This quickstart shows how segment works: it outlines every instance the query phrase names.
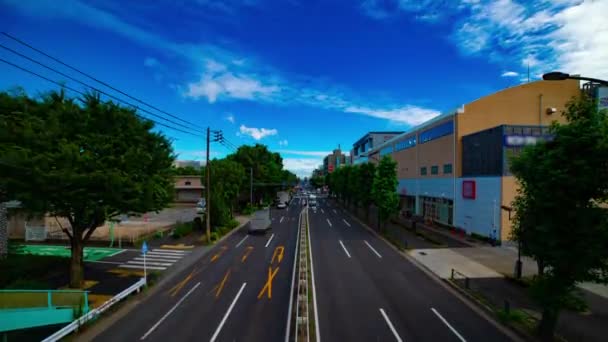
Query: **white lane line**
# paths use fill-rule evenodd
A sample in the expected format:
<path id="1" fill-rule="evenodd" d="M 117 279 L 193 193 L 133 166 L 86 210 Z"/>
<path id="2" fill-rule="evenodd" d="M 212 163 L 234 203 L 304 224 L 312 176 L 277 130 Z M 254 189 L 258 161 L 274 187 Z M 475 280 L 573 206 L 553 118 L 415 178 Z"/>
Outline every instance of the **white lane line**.
<path id="1" fill-rule="evenodd" d="M 291 322 L 291 318 L 293 301 L 294 288 L 295 284 L 296 266 L 298 251 L 299 240 L 300 232 L 299 228 L 296 237 L 296 245 L 293 264 L 292 278 L 291 283 L 291 288 L 289 294 L 289 302 L 287 314 L 287 325 L 285 338 L 285 342 L 289 342 Z M 301 214 L 298 219 L 298 227 L 300 227 Z"/>
<path id="2" fill-rule="evenodd" d="M 267 248 L 271 242 L 274 237 L 274 235 L 273 233 L 267 242 L 265 246 L 265 248 Z"/>
<path id="3" fill-rule="evenodd" d="M 350 257 L 351 259 L 351 255 L 350 254 L 343 243 L 342 240 L 339 240 L 339 242 L 345 252 L 349 259 Z"/>
<path id="4" fill-rule="evenodd" d="M 326 219 L 329 226 L 332 227 L 332 224 L 328 218 Z"/>
<path id="5" fill-rule="evenodd" d="M 324 213 L 324 211 L 321 207 L 321 212 Z"/>
<path id="6" fill-rule="evenodd" d="M 128 263 L 126 264 L 134 264 L 145 265 L 143 264 L 154 266 L 170 266 L 174 263 L 172 263 L 153 262 L 146 260 L 146 262 L 142 261 L 131 260 L 126 262 Z"/>
<path id="7" fill-rule="evenodd" d="M 381 307 L 379 310 L 386 322 L 392 332 L 394 336 L 398 342 L 402 342 L 402 339 L 401 339 L 393 325 L 385 312 Z"/>
<path id="8" fill-rule="evenodd" d="M 246 235 L 241 241 L 240 239 L 240 242 L 236 244 L 235 248 L 238 248 L 249 236 L 250 235 Z"/>
<path id="9" fill-rule="evenodd" d="M 456 329 L 452 327 L 448 321 L 434 308 L 430 308 L 437 317 L 455 334 L 462 342 L 466 342 L 466 341 L 463 337 Z"/>
<path id="10" fill-rule="evenodd" d="M 281 216 L 279 223 L 283 223 L 282 222 L 284 218 L 285 217 Z"/>
<path id="11" fill-rule="evenodd" d="M 383 258 L 382 257 L 368 242 L 369 241 L 364 240 L 364 243 L 376 254 L 379 258 Z"/>
<path id="12" fill-rule="evenodd" d="M 247 283 L 243 283 L 239 291 L 229 307 L 227 311 L 219 325 L 211 339 L 210 342 L 214 342 L 217 338 L 222 328 L 240 296 L 245 287 Z"/>
<path id="13" fill-rule="evenodd" d="M 144 269 L 144 266 L 142 265 L 133 265 L 123 264 L 118 266 L 120 268 L 142 269 Z M 168 267 L 150 266 L 146 265 L 146 269 L 151 270 L 166 270 L 167 268 Z"/>
<path id="14" fill-rule="evenodd" d="M 120 250 L 108 256 L 109 257 L 111 257 L 122 253 L 128 251 L 125 249 L 121 250 Z"/>
<path id="15" fill-rule="evenodd" d="M 173 263 L 177 261 L 178 260 L 167 259 L 150 257 L 146 257 L 145 260 L 155 262 L 153 261 L 168 262 Z M 142 257 L 137 257 L 131 260 L 137 260 L 142 261 L 145 259 Z"/>
<path id="16" fill-rule="evenodd" d="M 351 225 L 344 219 L 342 219 L 345 224 L 349 227 L 351 227 Z"/>
<path id="17" fill-rule="evenodd" d="M 316 288 L 314 272 L 314 265 L 312 252 L 311 235 L 310 222 L 308 219 L 308 212 L 306 212 L 307 218 L 308 223 L 309 221 L 308 234 L 308 245 L 310 258 L 311 264 L 310 262 L 311 275 L 313 295 L 313 302 L 315 318 L 316 338 L 316 342 L 321 342 L 319 322 L 317 302 L 316 295 Z"/>
<path id="18" fill-rule="evenodd" d="M 336 215 L 337 213 L 336 209 L 333 209 L 333 211 Z"/>
<path id="19" fill-rule="evenodd" d="M 155 324 L 139 339 L 143 340 L 151 334 L 168 316 L 198 287 L 201 283 L 199 282 L 193 286 L 172 308 Z"/>

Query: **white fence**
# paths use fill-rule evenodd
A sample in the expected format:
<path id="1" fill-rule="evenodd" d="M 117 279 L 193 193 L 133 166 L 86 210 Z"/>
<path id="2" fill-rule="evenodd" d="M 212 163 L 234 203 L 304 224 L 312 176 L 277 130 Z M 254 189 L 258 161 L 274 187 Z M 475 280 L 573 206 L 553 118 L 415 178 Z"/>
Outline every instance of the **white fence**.
<path id="1" fill-rule="evenodd" d="M 75 331 L 81 326 L 89 321 L 97 318 L 102 313 L 113 305 L 134 292 L 139 292 L 142 287 L 146 285 L 146 278 L 141 278 L 140 280 L 128 288 L 124 290 L 103 304 L 101 306 L 90 311 L 76 320 L 59 330 L 52 335 L 43 340 L 43 342 L 52 342 L 57 341 Z"/>

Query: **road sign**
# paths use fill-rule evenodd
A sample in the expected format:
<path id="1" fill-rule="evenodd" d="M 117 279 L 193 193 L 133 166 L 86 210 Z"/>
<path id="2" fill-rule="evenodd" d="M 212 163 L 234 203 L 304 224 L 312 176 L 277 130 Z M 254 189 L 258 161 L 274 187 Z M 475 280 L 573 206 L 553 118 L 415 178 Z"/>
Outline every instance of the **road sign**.
<path id="1" fill-rule="evenodd" d="M 141 248 L 142 252 L 142 254 L 144 254 L 145 255 L 148 251 L 148 247 L 146 241 L 144 241 Z"/>

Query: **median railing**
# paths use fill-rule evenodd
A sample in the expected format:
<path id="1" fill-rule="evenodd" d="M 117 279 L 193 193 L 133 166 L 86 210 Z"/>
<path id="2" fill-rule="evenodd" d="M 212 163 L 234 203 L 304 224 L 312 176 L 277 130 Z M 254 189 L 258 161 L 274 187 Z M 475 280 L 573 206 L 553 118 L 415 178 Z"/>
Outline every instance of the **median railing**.
<path id="1" fill-rule="evenodd" d="M 300 219 L 300 232 L 298 264 L 298 268 L 297 299 L 296 306 L 295 341 L 309 341 L 310 312 L 309 307 L 309 284 L 308 271 L 309 267 L 308 262 L 309 258 L 308 253 L 308 238 L 307 240 L 308 233 L 307 229 L 308 225 L 306 211 L 306 209 L 302 211 Z"/>
<path id="2" fill-rule="evenodd" d="M 71 323 L 67 325 L 50 336 L 43 340 L 43 342 L 49 342 L 58 341 L 73 332 L 86 323 L 95 319 L 102 313 L 111 307 L 111 306 L 125 298 L 134 292 L 139 292 L 141 288 L 146 285 L 146 279 L 142 277 L 139 281 L 132 285 L 98 307 L 90 311 Z"/>

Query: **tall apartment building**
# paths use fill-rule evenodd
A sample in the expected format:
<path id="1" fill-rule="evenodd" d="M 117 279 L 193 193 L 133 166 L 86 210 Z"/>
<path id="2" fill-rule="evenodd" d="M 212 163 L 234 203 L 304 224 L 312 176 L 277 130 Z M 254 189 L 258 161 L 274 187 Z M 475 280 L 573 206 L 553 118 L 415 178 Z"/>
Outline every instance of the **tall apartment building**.
<path id="1" fill-rule="evenodd" d="M 340 148 L 333 150 L 331 154 L 327 155 L 323 160 L 323 172 L 325 175 L 332 172 L 341 166 L 350 164 L 350 160 L 347 161 L 347 157 L 343 154 Z"/>

